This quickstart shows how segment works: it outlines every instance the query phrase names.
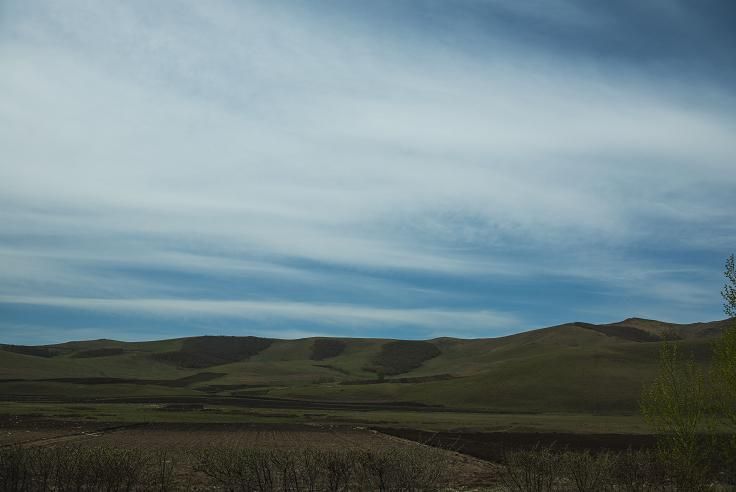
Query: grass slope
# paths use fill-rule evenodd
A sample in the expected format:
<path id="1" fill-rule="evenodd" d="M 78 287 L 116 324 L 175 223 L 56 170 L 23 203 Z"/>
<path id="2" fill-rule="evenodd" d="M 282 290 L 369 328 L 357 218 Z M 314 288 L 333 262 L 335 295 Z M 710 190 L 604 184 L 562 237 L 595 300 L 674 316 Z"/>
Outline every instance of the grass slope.
<path id="1" fill-rule="evenodd" d="M 36 347 L 0 346 L 0 394 L 9 400 L 16 396 L 129 396 L 180 395 L 258 396 L 347 401 L 412 402 L 449 407 L 507 412 L 574 412 L 620 414 L 636 412 L 642 385 L 655 376 L 662 340 L 673 339 L 700 362 L 708 361 L 713 340 L 730 321 L 677 325 L 650 320 L 631 319 L 606 325 L 572 323 L 499 338 L 470 340 L 443 338 L 426 341 L 312 338 L 296 340 L 276 340 L 253 337 L 207 337 L 131 343 L 101 340 Z"/>

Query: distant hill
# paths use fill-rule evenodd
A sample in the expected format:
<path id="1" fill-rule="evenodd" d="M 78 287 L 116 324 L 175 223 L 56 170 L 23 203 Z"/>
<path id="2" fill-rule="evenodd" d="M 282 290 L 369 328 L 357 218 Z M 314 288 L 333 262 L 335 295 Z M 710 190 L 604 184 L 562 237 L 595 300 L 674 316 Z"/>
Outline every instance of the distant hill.
<path id="1" fill-rule="evenodd" d="M 46 346 L 0 345 L 0 394 L 3 398 L 52 396 L 71 398 L 186 395 L 251 396 L 318 400 L 402 402 L 504 412 L 569 412 L 624 413 L 636 411 L 642 385 L 656 374 L 660 345 L 670 339 L 702 364 L 709 360 L 713 341 L 733 320 L 688 324 L 677 324 L 634 318 L 609 324 L 570 323 L 497 338 L 479 339 L 440 338 L 423 341 L 345 338 L 312 338 L 285 340 L 254 337 L 205 336 L 146 342 L 123 342 L 111 340 L 78 341 Z"/>

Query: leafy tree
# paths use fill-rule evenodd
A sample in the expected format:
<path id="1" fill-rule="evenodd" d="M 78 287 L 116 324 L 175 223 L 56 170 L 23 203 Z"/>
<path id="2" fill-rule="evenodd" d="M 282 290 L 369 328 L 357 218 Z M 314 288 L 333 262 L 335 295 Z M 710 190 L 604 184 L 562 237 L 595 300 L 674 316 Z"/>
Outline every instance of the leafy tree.
<path id="1" fill-rule="evenodd" d="M 714 346 L 711 376 L 707 386 L 703 371 L 691 360 L 685 360 L 678 353 L 678 346 L 670 340 L 663 344 L 660 356 L 660 371 L 653 383 L 644 389 L 641 406 L 644 417 L 660 436 L 659 449 L 662 461 L 668 465 L 668 469 L 678 488 L 684 490 L 697 490 L 702 488 L 709 471 L 709 464 L 734 473 L 736 469 L 736 323 L 726 329 Z M 733 254 L 727 259 L 725 272 L 726 282 L 721 293 L 724 300 L 724 312 L 731 317 L 736 317 L 736 266 Z M 711 455 L 699 433 L 707 428 L 713 431 L 714 444 Z M 730 435 L 722 436 L 723 428 L 731 430 Z"/>
<path id="2" fill-rule="evenodd" d="M 660 358 L 660 372 L 652 383 L 643 392 L 641 406 L 644 417 L 659 435 L 659 450 L 661 459 L 666 463 L 673 479 L 681 490 L 698 490 L 703 487 L 707 473 L 706 453 L 699 435 L 705 423 L 707 407 L 707 392 L 703 373 L 693 360 L 685 360 L 678 354 L 678 346 L 671 342 L 665 342 L 662 347 Z"/>
<path id="3" fill-rule="evenodd" d="M 736 479 L 736 321 L 726 329 L 715 345 L 712 369 L 712 398 L 718 418 L 719 427 L 728 431 L 730 435 L 722 439 L 721 446 L 717 446 L 721 455 L 721 460 L 725 462 L 725 468 L 731 470 L 732 479 Z M 727 260 L 724 274 L 727 280 L 721 293 L 724 300 L 724 312 L 731 317 L 736 316 L 736 268 L 733 254 Z"/>
<path id="4" fill-rule="evenodd" d="M 736 322 L 725 330 L 722 336 L 716 344 L 714 350 L 713 371 L 716 400 L 726 424 L 731 426 L 733 431 L 736 431 Z M 736 316 L 736 268 L 733 254 L 727 260 L 724 274 L 727 280 L 722 291 L 722 295 L 724 299 L 724 310 L 727 315 L 732 317 Z"/>
<path id="5" fill-rule="evenodd" d="M 724 274 L 727 280 L 721 293 L 724 300 L 724 312 L 730 317 L 736 317 L 736 267 L 733 253 L 726 261 L 726 267 Z"/>
<path id="6" fill-rule="evenodd" d="M 725 330 L 722 336 L 716 344 L 714 349 L 713 372 L 714 395 L 720 412 L 726 423 L 736 432 L 736 326 L 731 326 Z"/>

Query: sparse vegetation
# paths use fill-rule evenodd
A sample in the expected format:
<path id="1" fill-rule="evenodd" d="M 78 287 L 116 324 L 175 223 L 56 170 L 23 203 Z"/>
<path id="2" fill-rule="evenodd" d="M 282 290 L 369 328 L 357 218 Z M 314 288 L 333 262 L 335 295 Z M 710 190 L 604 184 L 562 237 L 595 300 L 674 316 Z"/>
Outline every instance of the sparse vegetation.
<path id="1" fill-rule="evenodd" d="M 124 350 L 121 348 L 101 348 L 97 349 L 83 350 L 72 355 L 72 357 L 77 358 L 92 358 L 114 356 L 123 354 Z"/>
<path id="2" fill-rule="evenodd" d="M 198 452 L 196 469 L 206 475 L 219 486 L 227 490 L 257 491 L 262 492 L 278 490 L 295 491 L 322 491 L 337 492 L 347 490 L 401 491 L 424 490 L 439 490 L 448 485 L 448 460 L 442 451 L 426 447 L 407 449 L 394 448 L 383 450 L 320 450 L 310 449 L 286 451 L 271 449 L 245 449 L 229 448 L 205 449 Z"/>
<path id="3" fill-rule="evenodd" d="M 49 358 L 54 357 L 58 353 L 46 347 L 29 346 L 19 345 L 0 345 L 0 349 L 9 352 L 25 355 L 36 357 Z"/>
<path id="4" fill-rule="evenodd" d="M 203 368 L 236 362 L 246 359 L 262 351 L 270 346 L 274 340 L 250 336 L 246 337 L 224 336 L 204 336 L 185 339 L 182 343 L 181 350 L 154 354 L 154 358 L 161 361 L 172 363 L 184 368 Z"/>
<path id="5" fill-rule="evenodd" d="M 612 490 L 615 482 L 615 477 L 613 472 L 616 461 L 616 455 L 609 452 L 602 452 L 595 455 L 589 451 L 581 452 L 567 452 L 563 454 L 561 459 L 565 477 L 576 492 L 594 492 Z"/>
<path id="6" fill-rule="evenodd" d="M 381 347 L 381 351 L 373 360 L 370 369 L 380 375 L 395 375 L 407 372 L 420 366 L 426 361 L 440 355 L 441 351 L 434 344 L 424 341 L 407 341 L 401 340 L 386 343 Z"/>
<path id="7" fill-rule="evenodd" d="M 311 359 L 319 361 L 335 357 L 343 353 L 347 345 L 342 339 L 320 338 L 313 341 Z"/>
<path id="8" fill-rule="evenodd" d="M 166 490 L 170 481 L 167 474 L 154 474 L 155 456 L 146 455 L 139 450 L 101 447 L 91 448 L 72 446 L 53 448 L 24 448 L 17 445 L 0 449 L 0 490 L 18 492 L 68 491 L 97 490 L 103 491 Z"/>
<path id="9" fill-rule="evenodd" d="M 374 450 L 343 449 L 339 450 L 301 449 L 292 450 L 251 448 L 213 447 L 200 449 L 193 457 L 193 471 L 204 477 L 201 488 L 212 490 L 268 492 L 276 491 L 333 492 L 352 490 L 391 491 L 440 490 L 449 486 L 448 459 L 442 451 L 426 447 L 406 449 L 394 448 Z M 27 448 L 12 446 L 0 449 L 0 490 L 16 492 L 85 491 L 181 490 L 184 486 L 175 482 L 175 462 L 168 452 L 143 452 L 139 450 L 102 447 L 65 446 L 54 448 Z"/>
<path id="10" fill-rule="evenodd" d="M 532 450 L 515 450 L 507 453 L 504 460 L 505 466 L 501 475 L 501 483 L 508 490 L 512 492 L 551 492 L 559 481 L 561 470 L 561 455 L 557 453 L 550 447 L 535 446 Z"/>
<path id="11" fill-rule="evenodd" d="M 616 453 L 608 451 L 593 453 L 589 451 L 576 452 L 555 450 L 554 447 L 537 447 L 526 450 L 518 450 L 507 454 L 504 468 L 501 474 L 501 484 L 504 490 L 512 492 L 550 492 L 554 491 L 577 492 L 640 492 L 671 491 L 690 492 L 695 490 L 690 484 L 681 483 L 680 470 L 671 468 L 668 461 L 663 461 L 661 454 L 647 450 L 628 450 Z M 715 490 L 728 490 L 729 483 L 720 482 Z"/>
<path id="12" fill-rule="evenodd" d="M 621 492 L 647 492 L 657 490 L 665 481 L 665 477 L 664 468 L 658 460 L 656 452 L 649 450 L 640 450 L 636 451 L 629 449 L 616 455 L 613 461 L 613 481 Z"/>

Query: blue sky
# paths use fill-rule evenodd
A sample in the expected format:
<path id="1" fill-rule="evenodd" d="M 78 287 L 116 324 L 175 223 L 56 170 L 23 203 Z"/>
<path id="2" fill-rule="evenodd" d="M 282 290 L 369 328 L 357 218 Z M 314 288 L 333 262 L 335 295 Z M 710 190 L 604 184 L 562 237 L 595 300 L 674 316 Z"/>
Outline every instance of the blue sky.
<path id="1" fill-rule="evenodd" d="M 0 7 L 0 342 L 35 344 L 94 338 L 136 340 L 207 334 L 257 335 L 287 338 L 317 335 L 429 338 L 437 336 L 491 337 L 569 321 L 610 322 L 633 316 L 688 322 L 723 318 L 719 295 L 724 261 L 736 248 L 733 202 L 736 197 L 736 8 L 733 2 L 539 0 L 199 2 L 7 1 Z"/>

